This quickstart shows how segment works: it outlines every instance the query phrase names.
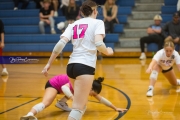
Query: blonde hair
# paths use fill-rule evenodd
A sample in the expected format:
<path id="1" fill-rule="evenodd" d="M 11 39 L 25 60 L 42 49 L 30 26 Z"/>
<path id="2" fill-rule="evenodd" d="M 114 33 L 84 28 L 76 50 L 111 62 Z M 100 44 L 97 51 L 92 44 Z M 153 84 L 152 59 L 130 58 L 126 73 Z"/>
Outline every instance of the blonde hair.
<path id="1" fill-rule="evenodd" d="M 73 8 L 73 10 L 76 11 L 76 2 L 73 3 L 75 4 L 71 4 L 71 0 L 69 0 L 68 11 L 69 13 L 72 6 Z M 74 0 L 74 1 L 75 1 L 76 0 Z"/>
<path id="2" fill-rule="evenodd" d="M 173 40 L 166 40 L 164 44 L 164 48 L 168 47 L 172 47 L 174 50 L 175 47 L 173 42 L 171 41 Z"/>
<path id="3" fill-rule="evenodd" d="M 109 10 L 110 7 L 109 2 L 110 1 L 106 0 L 106 1 L 104 5 L 106 10 Z M 115 0 L 113 0 L 112 6 L 113 5 L 115 5 Z"/>

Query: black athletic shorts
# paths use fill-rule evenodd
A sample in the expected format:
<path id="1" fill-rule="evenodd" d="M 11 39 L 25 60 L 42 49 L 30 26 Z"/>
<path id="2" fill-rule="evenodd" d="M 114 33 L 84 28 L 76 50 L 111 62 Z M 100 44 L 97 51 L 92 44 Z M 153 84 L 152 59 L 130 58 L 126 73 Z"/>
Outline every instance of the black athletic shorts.
<path id="1" fill-rule="evenodd" d="M 45 86 L 45 89 L 51 87 L 57 90 L 57 94 L 59 94 L 59 91 L 51 85 L 49 81 L 48 80 Z"/>
<path id="2" fill-rule="evenodd" d="M 68 64 L 67 67 L 67 74 L 70 78 L 75 79 L 77 79 L 75 78 L 81 75 L 86 75 L 84 74 L 89 75 L 94 75 L 95 73 L 95 68 L 82 64 L 78 63 L 70 63 L 72 64 Z"/>
<path id="3" fill-rule="evenodd" d="M 167 70 L 162 70 L 162 73 L 165 73 L 172 70 L 174 68 L 172 67 Z"/>

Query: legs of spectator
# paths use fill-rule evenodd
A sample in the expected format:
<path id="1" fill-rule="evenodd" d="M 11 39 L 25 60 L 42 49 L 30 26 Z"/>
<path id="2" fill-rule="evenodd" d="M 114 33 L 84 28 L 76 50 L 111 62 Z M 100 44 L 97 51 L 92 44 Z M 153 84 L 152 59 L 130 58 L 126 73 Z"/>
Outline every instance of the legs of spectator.
<path id="1" fill-rule="evenodd" d="M 114 28 L 114 24 L 117 23 L 115 19 L 111 20 L 113 21 L 110 21 L 109 25 L 110 24 L 109 28 L 110 26 L 110 33 L 113 33 Z"/>
<path id="2" fill-rule="evenodd" d="M 180 11 L 180 0 L 178 0 L 177 5 L 177 11 Z"/>
<path id="3" fill-rule="evenodd" d="M 58 4 L 58 0 L 52 0 L 52 2 L 54 7 L 55 13 L 54 11 L 54 16 L 57 17 L 58 15 L 58 11 L 57 13 L 59 2 Z"/>
<path id="4" fill-rule="evenodd" d="M 110 22 L 106 20 L 104 23 L 105 23 L 105 32 L 108 33 L 109 33 L 110 29 Z"/>
<path id="5" fill-rule="evenodd" d="M 56 34 L 56 32 L 54 28 L 54 24 L 55 24 L 53 17 L 49 17 L 51 30 L 51 34 Z"/>
<path id="6" fill-rule="evenodd" d="M 148 40 L 149 36 L 144 36 L 146 37 L 142 37 L 140 40 L 140 44 L 141 52 L 141 57 L 140 55 L 139 59 L 146 59 L 146 56 L 144 52 L 145 46 L 146 41 Z"/>
<path id="7" fill-rule="evenodd" d="M 17 10 L 18 8 L 19 0 L 14 0 L 14 10 Z"/>
<path id="8" fill-rule="evenodd" d="M 159 35 L 149 35 L 151 36 L 142 37 L 140 40 L 141 54 L 140 59 L 146 59 L 146 56 L 144 52 L 145 47 L 145 43 L 154 43 L 158 44 L 158 48 L 159 50 L 162 49 L 163 45 L 163 37 L 162 37 Z"/>
<path id="9" fill-rule="evenodd" d="M 47 24 L 43 21 L 40 21 L 39 24 L 39 26 L 41 34 L 45 34 L 45 28 L 43 27 Z"/>
<path id="10" fill-rule="evenodd" d="M 29 3 L 29 0 L 22 0 L 23 4 L 21 8 L 22 9 L 26 9 Z"/>

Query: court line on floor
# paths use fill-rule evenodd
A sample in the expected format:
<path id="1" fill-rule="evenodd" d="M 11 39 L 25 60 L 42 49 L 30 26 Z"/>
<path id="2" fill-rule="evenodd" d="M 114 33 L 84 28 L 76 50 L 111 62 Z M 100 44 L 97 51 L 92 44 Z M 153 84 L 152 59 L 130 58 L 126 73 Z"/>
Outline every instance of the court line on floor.
<path id="1" fill-rule="evenodd" d="M 22 106 L 37 100 L 41 98 L 42 97 L 38 97 L 34 99 L 25 103 L 19 105 L 5 111 L 1 112 L 0 113 L 1 114 L 8 112 Z"/>
<path id="2" fill-rule="evenodd" d="M 0 96 L 1 97 L 11 97 L 26 98 L 36 98 L 32 100 L 27 102 L 15 107 L 0 113 L 1 114 L 5 113 L 6 112 L 10 111 L 17 108 L 29 103 L 37 100 L 43 97 L 35 97 L 37 98 L 33 97 L 24 97 L 21 95 L 17 95 L 19 96 Z M 128 109 L 129 110 L 131 105 L 131 101 L 127 94 L 122 91 L 119 89 L 109 85 L 105 84 L 102 85 L 104 85 L 114 89 L 118 91 L 124 95 L 126 99 L 128 104 L 127 103 L 126 109 Z M 121 113 L 123 112 L 119 112 L 119 115 L 114 119 L 117 120 L 118 120 L 128 112 L 128 111 L 125 112 Z M 98 103 L 100 102 L 92 101 L 88 100 L 91 102 Z"/>
<path id="3" fill-rule="evenodd" d="M 109 85 L 105 84 L 102 85 L 104 85 L 114 89 L 118 91 L 124 95 L 127 101 L 127 104 L 126 109 L 127 109 L 129 110 L 122 113 L 123 112 L 119 112 L 119 115 L 114 119 L 117 120 L 118 120 L 123 116 L 129 111 L 131 105 L 131 101 L 128 95 L 119 89 Z"/>

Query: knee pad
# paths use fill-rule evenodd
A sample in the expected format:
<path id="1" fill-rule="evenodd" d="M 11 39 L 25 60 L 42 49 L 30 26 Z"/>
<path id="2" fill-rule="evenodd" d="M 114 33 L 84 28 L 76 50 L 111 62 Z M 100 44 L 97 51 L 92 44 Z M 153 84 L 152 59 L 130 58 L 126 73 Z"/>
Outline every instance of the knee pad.
<path id="1" fill-rule="evenodd" d="M 81 120 L 83 113 L 83 111 L 76 109 L 72 109 L 72 110 L 69 115 L 71 117 L 75 119 L 76 120 Z"/>
<path id="2" fill-rule="evenodd" d="M 37 104 L 32 108 L 35 109 L 37 113 L 41 111 L 45 108 L 45 105 L 42 103 L 38 103 L 40 104 Z"/>
<path id="3" fill-rule="evenodd" d="M 151 73 L 150 78 L 150 80 L 157 80 L 158 74 L 159 73 L 155 70 L 154 69 Z"/>

